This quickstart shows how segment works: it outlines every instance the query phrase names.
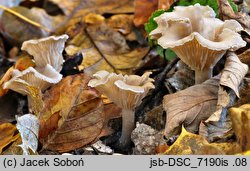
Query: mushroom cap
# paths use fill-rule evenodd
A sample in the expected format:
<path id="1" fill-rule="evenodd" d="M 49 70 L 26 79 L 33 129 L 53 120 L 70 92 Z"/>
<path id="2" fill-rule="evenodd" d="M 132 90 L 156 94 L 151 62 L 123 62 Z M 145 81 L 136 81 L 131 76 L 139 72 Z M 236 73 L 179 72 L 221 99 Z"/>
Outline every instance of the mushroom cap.
<path id="1" fill-rule="evenodd" d="M 20 71 L 16 69 L 14 69 L 12 74 L 12 78 L 3 85 L 4 89 L 8 88 L 19 93 L 23 95 L 28 95 L 31 93 L 29 87 L 34 87 L 38 88 L 42 91 L 43 91 L 53 84 L 57 83 L 62 79 L 62 75 L 54 69 L 51 65 L 47 64 L 43 70 L 39 71 L 38 71 L 32 67 L 30 67 L 23 71 Z"/>
<path id="2" fill-rule="evenodd" d="M 147 94 L 150 89 L 154 88 L 153 82 L 154 80 L 148 77 L 151 73 L 152 72 L 147 72 L 142 75 L 143 76 L 131 75 L 126 75 L 124 76 L 121 74 L 118 75 L 114 73 L 110 73 L 106 71 L 99 71 L 93 75 L 94 77 L 95 78 L 89 81 L 88 86 L 93 87 L 94 87 L 99 91 L 108 96 L 108 98 L 120 107 L 124 109 L 133 110 L 141 103 L 141 101 Z"/>
<path id="3" fill-rule="evenodd" d="M 159 26 L 149 34 L 158 41 L 158 44 L 164 48 L 171 48 L 182 60 L 184 62 L 189 65 L 192 69 L 201 71 L 206 70 L 213 67 L 224 54 L 228 50 L 236 50 L 246 45 L 246 43 L 237 32 L 243 29 L 237 21 L 233 20 L 227 20 L 223 22 L 219 19 L 215 18 L 215 12 L 208 6 L 202 6 L 199 4 L 197 4 L 186 7 L 179 6 L 175 7 L 173 12 L 168 12 L 161 15 L 155 18 L 155 20 Z"/>
<path id="4" fill-rule="evenodd" d="M 62 65 L 64 61 L 62 54 L 62 53 L 64 49 L 65 43 L 68 38 L 68 35 L 64 34 L 65 35 L 57 36 L 52 36 L 36 40 L 31 40 L 25 41 L 22 45 L 21 49 L 26 51 L 31 55 L 33 56 L 37 67 L 42 68 L 43 68 L 48 64 L 50 64 L 55 70 L 59 71 L 62 69 Z"/>

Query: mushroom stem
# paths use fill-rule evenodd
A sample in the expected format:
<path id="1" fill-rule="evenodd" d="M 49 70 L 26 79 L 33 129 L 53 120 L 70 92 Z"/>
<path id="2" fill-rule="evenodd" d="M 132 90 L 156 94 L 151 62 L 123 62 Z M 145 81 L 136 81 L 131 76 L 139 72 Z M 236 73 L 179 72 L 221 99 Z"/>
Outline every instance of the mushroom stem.
<path id="1" fill-rule="evenodd" d="M 202 71 L 195 71 L 195 84 L 200 84 L 212 77 L 212 73 L 213 69 L 211 67 L 210 69 Z"/>
<path id="2" fill-rule="evenodd" d="M 125 147 L 129 146 L 129 145 L 131 141 L 131 134 L 132 132 L 135 127 L 134 119 L 135 119 L 134 115 L 134 111 L 133 110 L 123 109 L 122 112 L 122 134 L 119 140 L 119 143 L 121 147 Z"/>

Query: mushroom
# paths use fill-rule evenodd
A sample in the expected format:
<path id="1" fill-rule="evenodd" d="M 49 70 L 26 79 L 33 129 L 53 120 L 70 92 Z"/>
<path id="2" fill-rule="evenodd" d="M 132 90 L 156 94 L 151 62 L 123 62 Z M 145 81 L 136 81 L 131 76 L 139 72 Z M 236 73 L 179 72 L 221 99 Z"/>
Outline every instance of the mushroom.
<path id="1" fill-rule="evenodd" d="M 140 105 L 142 100 L 147 94 L 150 89 L 154 88 L 153 79 L 149 78 L 150 72 L 144 73 L 141 77 L 136 75 L 126 75 L 124 76 L 121 74 L 118 75 L 114 73 L 110 73 L 106 71 L 99 71 L 92 76 L 95 78 L 89 81 L 88 86 L 94 87 L 99 91 L 106 95 L 112 101 L 118 106 L 122 108 L 122 134 L 119 140 L 119 146 L 125 148 L 130 144 L 131 140 L 131 132 L 135 127 L 134 116 L 135 108 Z"/>
<path id="2" fill-rule="evenodd" d="M 212 71 L 215 64 L 220 60 L 227 50 L 233 51 L 245 46 L 246 43 L 237 32 L 243 29 L 239 23 L 234 20 L 230 20 L 222 21 L 219 19 L 215 18 L 216 14 L 209 6 L 202 6 L 199 4 L 197 4 L 185 7 L 179 6 L 175 7 L 173 12 L 167 12 L 155 18 L 155 20 L 159 26 L 149 34 L 155 39 L 157 39 L 158 44 L 164 48 L 169 48 L 173 50 L 182 61 L 191 67 L 191 69 L 195 70 L 195 81 L 197 85 L 212 77 Z"/>
<path id="3" fill-rule="evenodd" d="M 41 92 L 43 91 L 53 84 L 57 83 L 62 79 L 62 75 L 54 69 L 51 65 L 47 64 L 42 70 L 37 70 L 32 67 L 30 67 L 22 71 L 15 69 L 12 72 L 12 78 L 3 85 L 4 90 L 5 89 L 10 89 L 19 93 L 23 95 L 27 95 L 28 97 L 28 101 L 30 109 L 36 113 L 38 113 L 39 107 L 40 104 L 38 104 L 41 99 Z"/>
<path id="4" fill-rule="evenodd" d="M 52 36 L 36 40 L 33 40 L 25 41 L 22 45 L 21 49 L 26 51 L 31 55 L 33 56 L 37 67 L 42 68 L 43 68 L 48 64 L 49 64 L 57 71 L 61 71 L 63 62 L 64 62 L 62 54 L 66 40 L 68 39 L 68 35 L 64 34 L 65 35 L 57 36 Z"/>

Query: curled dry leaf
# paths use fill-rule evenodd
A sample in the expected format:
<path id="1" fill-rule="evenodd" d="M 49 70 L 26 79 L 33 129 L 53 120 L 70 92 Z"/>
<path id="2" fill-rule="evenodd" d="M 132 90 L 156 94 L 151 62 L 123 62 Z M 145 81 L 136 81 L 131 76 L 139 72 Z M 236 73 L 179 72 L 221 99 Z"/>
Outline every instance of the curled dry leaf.
<path id="1" fill-rule="evenodd" d="M 73 150 L 95 141 L 100 135 L 104 126 L 104 118 L 103 105 L 102 100 L 99 93 L 94 89 L 87 86 L 88 82 L 91 79 L 85 74 L 80 74 L 76 75 L 68 76 L 61 80 L 61 82 L 56 85 L 52 86 L 51 89 L 46 92 L 43 97 L 44 103 L 44 107 L 40 114 L 40 124 L 41 122 L 39 136 L 42 143 L 44 149 L 48 149 L 61 152 L 65 152 Z"/>
<path id="2" fill-rule="evenodd" d="M 3 148 L 7 146 L 12 142 L 16 140 L 19 136 L 19 134 L 17 134 L 17 131 L 16 126 L 10 123 L 2 123 L 0 126 L 0 155 L 2 152 Z"/>
<path id="3" fill-rule="evenodd" d="M 230 101 L 232 104 L 232 99 L 229 94 L 229 91 L 224 90 L 224 86 L 229 88 L 234 91 L 234 92 L 237 96 L 239 99 L 239 87 L 244 77 L 247 73 L 248 69 L 247 65 L 241 62 L 235 53 L 229 52 L 226 60 L 225 67 L 221 73 L 220 84 L 218 95 L 218 99 L 216 112 L 215 112 L 205 121 L 208 122 L 216 122 L 220 120 L 222 111 L 227 108 L 231 106 Z"/>
<path id="4" fill-rule="evenodd" d="M 247 74 L 248 70 L 248 66 L 240 61 L 238 57 L 235 53 L 229 52 L 227 56 L 227 60 L 226 61 L 224 71 L 223 69 L 220 81 L 220 85 L 228 87 L 232 89 L 239 98 L 239 86 L 245 75 Z"/>
<path id="5" fill-rule="evenodd" d="M 200 155 L 205 155 L 232 154 L 230 155 L 240 152 L 240 151 L 239 147 L 237 143 L 208 143 L 208 141 L 202 136 L 188 132 L 183 126 L 181 134 L 178 138 L 173 145 L 170 146 L 164 154 L 171 155 L 193 155 L 191 154 Z"/>
<path id="6" fill-rule="evenodd" d="M 19 145 L 22 149 L 23 151 L 23 155 L 28 155 L 30 154 L 29 150 L 32 150 L 33 153 L 36 153 L 38 146 L 38 136 L 39 126 L 39 122 L 38 118 L 34 115 L 30 114 L 26 114 L 24 115 L 16 118 L 17 122 L 16 126 L 18 130 L 20 133 L 22 139 L 22 143 L 23 144 Z"/>
<path id="7" fill-rule="evenodd" d="M 173 94 L 165 95 L 163 101 L 163 106 L 167 114 L 166 121 L 166 125 L 164 135 L 168 138 L 177 135 L 181 132 L 181 124 L 190 132 L 197 132 L 199 128 L 200 123 L 208 118 L 215 111 L 217 102 L 217 96 L 219 84 L 219 77 L 214 77 L 203 83 L 204 84 L 199 84 Z"/>
<path id="8" fill-rule="evenodd" d="M 243 152 L 249 150 L 250 150 L 250 138 L 249 134 L 250 130 L 250 104 L 246 104 L 239 107 L 240 108 L 236 108 L 234 107 L 229 109 L 229 111 L 233 125 L 233 128 L 239 143 Z"/>
<path id="9" fill-rule="evenodd" d="M 82 29 L 82 31 L 71 40 L 65 50 L 71 56 L 77 53 L 82 53 L 83 57 L 82 63 L 79 67 L 80 69 L 84 69 L 85 73 L 92 75 L 98 71 L 105 70 L 110 72 L 127 73 L 131 73 L 132 69 L 133 69 L 138 65 L 141 60 L 147 53 L 150 49 L 147 47 L 139 47 L 134 49 L 130 49 L 127 44 L 125 37 L 118 32 L 111 28 L 107 24 L 103 23 L 101 24 L 97 24 L 88 26 L 86 30 Z"/>

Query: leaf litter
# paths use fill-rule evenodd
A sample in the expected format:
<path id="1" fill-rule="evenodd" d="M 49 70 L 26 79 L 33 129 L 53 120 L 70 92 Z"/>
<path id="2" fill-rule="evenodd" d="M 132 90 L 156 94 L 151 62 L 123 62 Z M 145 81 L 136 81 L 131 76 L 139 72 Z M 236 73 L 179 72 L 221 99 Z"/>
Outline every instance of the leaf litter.
<path id="1" fill-rule="evenodd" d="M 234 3 L 230 0 L 209 1 L 157 0 L 150 1 L 146 0 L 106 1 L 97 0 L 85 1 L 81 0 L 73 1 L 50 0 L 45 4 L 39 0 L 39 3 L 29 3 L 21 1 L 9 2 L 0 0 L 0 97 L 0 154 L 7 154 L 118 154 L 160 154 L 171 155 L 194 154 L 206 155 L 211 154 L 248 154 L 250 149 L 249 128 L 250 78 L 249 67 L 250 63 L 249 50 L 250 36 L 249 11 L 248 7 L 242 8 L 241 2 Z M 208 6 L 209 10 L 213 10 L 213 15 L 224 22 L 233 21 L 235 28 L 230 26 L 231 30 L 237 32 L 239 40 L 244 41 L 245 46 L 235 46 L 220 52 L 221 56 L 213 64 L 212 74 L 203 78 L 210 78 L 202 82 L 197 81 L 196 74 L 202 72 L 196 68 L 194 73 L 190 67 L 195 67 L 183 58 L 193 52 L 184 48 L 183 52 L 171 46 L 167 47 L 155 39 L 162 33 L 154 31 L 154 35 L 149 33 L 162 26 L 164 20 L 158 25 L 155 19 L 162 14 L 166 15 L 183 6 L 184 11 L 195 6 L 198 10 L 196 3 Z M 127 141 L 132 140 L 126 148 L 117 145 L 124 128 L 122 109 L 116 105 L 117 100 L 110 94 L 111 100 L 101 92 L 88 86 L 90 80 L 94 78 L 95 73 L 102 70 L 118 77 L 124 76 L 123 82 L 110 81 L 115 86 L 125 86 L 128 94 L 134 91 L 142 93 L 135 83 L 134 78 L 148 72 L 152 73 L 149 80 L 154 79 L 154 89 L 149 90 L 146 96 L 138 102 L 138 106 L 133 110 L 134 114 L 133 131 Z M 222 30 L 230 25 L 225 24 L 222 29 L 216 30 L 219 37 L 227 34 Z M 175 31 L 170 30 L 166 35 L 169 39 Z M 197 51 L 196 56 L 204 55 L 205 51 Z M 177 22 L 170 19 L 173 25 L 179 28 Z M 172 26 L 165 23 L 163 31 Z M 39 77 L 35 82 L 29 81 L 35 77 Z M 187 35 L 175 35 L 177 39 Z M 113 77 L 102 80 L 102 84 Z M 66 37 L 62 42 L 61 37 Z M 16 83 L 10 86 L 10 82 Z"/>

